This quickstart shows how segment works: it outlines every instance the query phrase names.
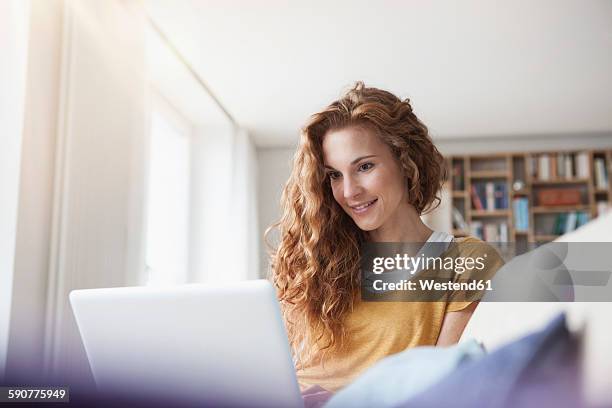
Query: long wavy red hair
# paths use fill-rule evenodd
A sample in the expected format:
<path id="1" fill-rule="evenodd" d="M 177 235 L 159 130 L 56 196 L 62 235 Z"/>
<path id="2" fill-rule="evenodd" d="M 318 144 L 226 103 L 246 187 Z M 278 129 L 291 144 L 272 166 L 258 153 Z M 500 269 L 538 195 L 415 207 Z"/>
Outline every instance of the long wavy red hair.
<path id="1" fill-rule="evenodd" d="M 359 228 L 334 199 L 329 181 L 324 168 L 322 141 L 328 131 L 354 126 L 364 127 L 376 133 L 389 147 L 405 173 L 409 201 L 420 215 L 438 205 L 440 200 L 437 194 L 446 177 L 443 157 L 430 139 L 427 128 L 415 115 L 408 99 L 402 100 L 386 91 L 366 86 L 358 81 L 355 86 L 321 112 L 314 114 L 302 130 L 300 143 L 294 157 L 291 175 L 284 188 L 281 200 L 281 219 L 266 231 L 266 237 L 276 226 L 280 233 L 280 243 L 271 252 L 271 277 L 281 304 L 290 343 L 299 363 L 314 357 L 317 351 L 324 351 L 318 357 L 324 359 L 325 354 L 342 345 L 346 336 L 342 321 L 352 309 L 355 298 L 359 293 L 360 281 L 359 265 L 361 244 L 367 239 L 366 233 Z"/>

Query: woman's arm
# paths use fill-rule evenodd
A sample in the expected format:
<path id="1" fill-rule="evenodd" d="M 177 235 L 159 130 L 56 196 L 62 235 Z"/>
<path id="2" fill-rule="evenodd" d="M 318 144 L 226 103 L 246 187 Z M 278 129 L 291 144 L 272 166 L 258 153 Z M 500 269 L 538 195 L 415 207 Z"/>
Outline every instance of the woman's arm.
<path id="1" fill-rule="evenodd" d="M 467 324 L 478 304 L 476 300 L 469 305 L 469 306 L 462 310 L 446 313 L 444 318 L 439 336 L 436 345 L 439 346 L 449 346 L 457 343 L 459 340 Z"/>

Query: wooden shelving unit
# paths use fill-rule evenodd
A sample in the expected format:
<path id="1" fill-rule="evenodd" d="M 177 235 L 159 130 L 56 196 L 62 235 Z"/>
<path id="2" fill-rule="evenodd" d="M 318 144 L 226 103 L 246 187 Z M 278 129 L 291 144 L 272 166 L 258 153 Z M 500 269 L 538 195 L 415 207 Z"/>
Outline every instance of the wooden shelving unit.
<path id="1" fill-rule="evenodd" d="M 574 184 L 582 184 L 587 183 L 591 180 L 583 178 L 573 178 L 572 179 L 568 179 L 546 180 L 533 180 L 531 181 L 532 185 L 553 185 Z"/>
<path id="2" fill-rule="evenodd" d="M 495 210 L 472 210 L 471 212 L 471 216 L 472 218 L 483 217 L 504 217 L 509 216 L 510 212 L 510 210 L 497 209 Z"/>
<path id="3" fill-rule="evenodd" d="M 545 151 L 523 153 L 511 153 L 480 155 L 459 155 L 447 157 L 450 179 L 453 227 L 452 232 L 455 236 L 472 235 L 481 231 L 492 236 L 494 242 L 538 243 L 552 241 L 560 236 L 564 227 L 572 228 L 598 216 L 605 203 L 608 209 L 612 207 L 612 149 L 599 150 Z M 543 198 L 551 195 L 556 196 L 570 195 L 575 201 L 568 204 L 561 199 L 553 205 L 540 202 Z M 517 221 L 527 222 L 526 229 L 515 225 Z M 602 179 L 602 165 L 605 175 Z M 606 177 L 607 183 L 603 184 Z"/>
<path id="4" fill-rule="evenodd" d="M 560 206 L 535 206 L 531 208 L 531 212 L 538 214 L 543 213 L 541 214 L 548 213 L 555 214 L 576 211 L 590 211 L 591 209 L 590 205 L 585 205 Z"/>
<path id="5" fill-rule="evenodd" d="M 534 235 L 534 241 L 537 242 L 547 242 L 552 241 L 558 238 L 561 235 L 551 234 L 541 234 L 539 235 Z"/>

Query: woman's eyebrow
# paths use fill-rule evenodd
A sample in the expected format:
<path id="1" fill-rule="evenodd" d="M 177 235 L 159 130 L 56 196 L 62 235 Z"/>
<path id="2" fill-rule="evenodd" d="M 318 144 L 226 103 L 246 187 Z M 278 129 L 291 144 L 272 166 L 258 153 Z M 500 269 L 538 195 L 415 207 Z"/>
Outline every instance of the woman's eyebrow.
<path id="1" fill-rule="evenodd" d="M 368 158 L 374 157 L 377 155 L 365 155 L 367 156 L 362 156 L 357 158 L 351 162 L 351 165 L 353 165 L 362 160 Z"/>
<path id="2" fill-rule="evenodd" d="M 372 157 L 376 157 L 376 155 L 368 155 L 364 156 L 361 156 L 353 160 L 350 164 L 353 165 L 364 159 L 370 158 Z M 326 169 L 335 170 L 334 168 L 328 165 L 324 165 L 324 166 Z"/>

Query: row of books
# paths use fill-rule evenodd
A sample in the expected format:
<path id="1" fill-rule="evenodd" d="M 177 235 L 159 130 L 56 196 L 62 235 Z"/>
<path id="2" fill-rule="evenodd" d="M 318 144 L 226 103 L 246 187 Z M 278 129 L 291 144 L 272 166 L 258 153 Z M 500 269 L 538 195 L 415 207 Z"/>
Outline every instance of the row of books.
<path id="1" fill-rule="evenodd" d="M 488 182 L 475 183 L 471 185 L 471 195 L 473 208 L 477 210 L 485 210 L 508 209 L 508 194 L 506 182 L 496 182 L 490 181 Z"/>
<path id="2" fill-rule="evenodd" d="M 470 224 L 470 231 L 471 235 L 475 236 L 485 241 L 490 242 L 508 242 L 509 238 L 509 231 L 507 223 L 503 222 L 501 223 L 484 223 L 480 221 L 475 221 Z"/>
<path id="3" fill-rule="evenodd" d="M 476 221 L 471 222 L 468 226 L 459 210 L 453 207 L 453 227 L 460 230 L 469 230 L 471 234 L 483 240 L 490 242 L 508 242 L 509 232 L 508 226 L 506 222 L 499 223 Z M 587 223 L 590 219 L 590 213 L 573 211 L 559 214 L 555 217 L 553 229 L 551 233 L 555 235 L 562 235 L 572 231 Z M 519 231 L 527 231 L 529 227 L 528 200 L 523 197 L 513 200 L 514 217 L 515 229 Z M 601 215 L 612 208 L 607 202 L 600 202 L 598 205 L 598 215 Z"/>
<path id="4" fill-rule="evenodd" d="M 558 214 L 556 218 L 552 233 L 556 235 L 562 235 L 572 231 L 585 224 L 589 221 L 590 217 L 589 213 L 583 212 L 577 212 L 573 211 L 566 213 Z"/>
<path id="5" fill-rule="evenodd" d="M 521 231 L 527 231 L 529 228 L 529 221 L 528 198 L 524 197 L 518 197 L 513 200 L 513 205 L 514 225 L 515 229 Z"/>
<path id="6" fill-rule="evenodd" d="M 589 155 L 587 152 L 581 152 L 579 153 L 541 154 L 533 157 L 528 162 L 528 173 L 536 180 L 552 180 L 561 179 L 590 178 Z"/>
<path id="7" fill-rule="evenodd" d="M 594 175 L 595 187 L 599 189 L 603 189 L 608 190 L 608 175 L 604 158 L 599 157 L 594 159 Z"/>

